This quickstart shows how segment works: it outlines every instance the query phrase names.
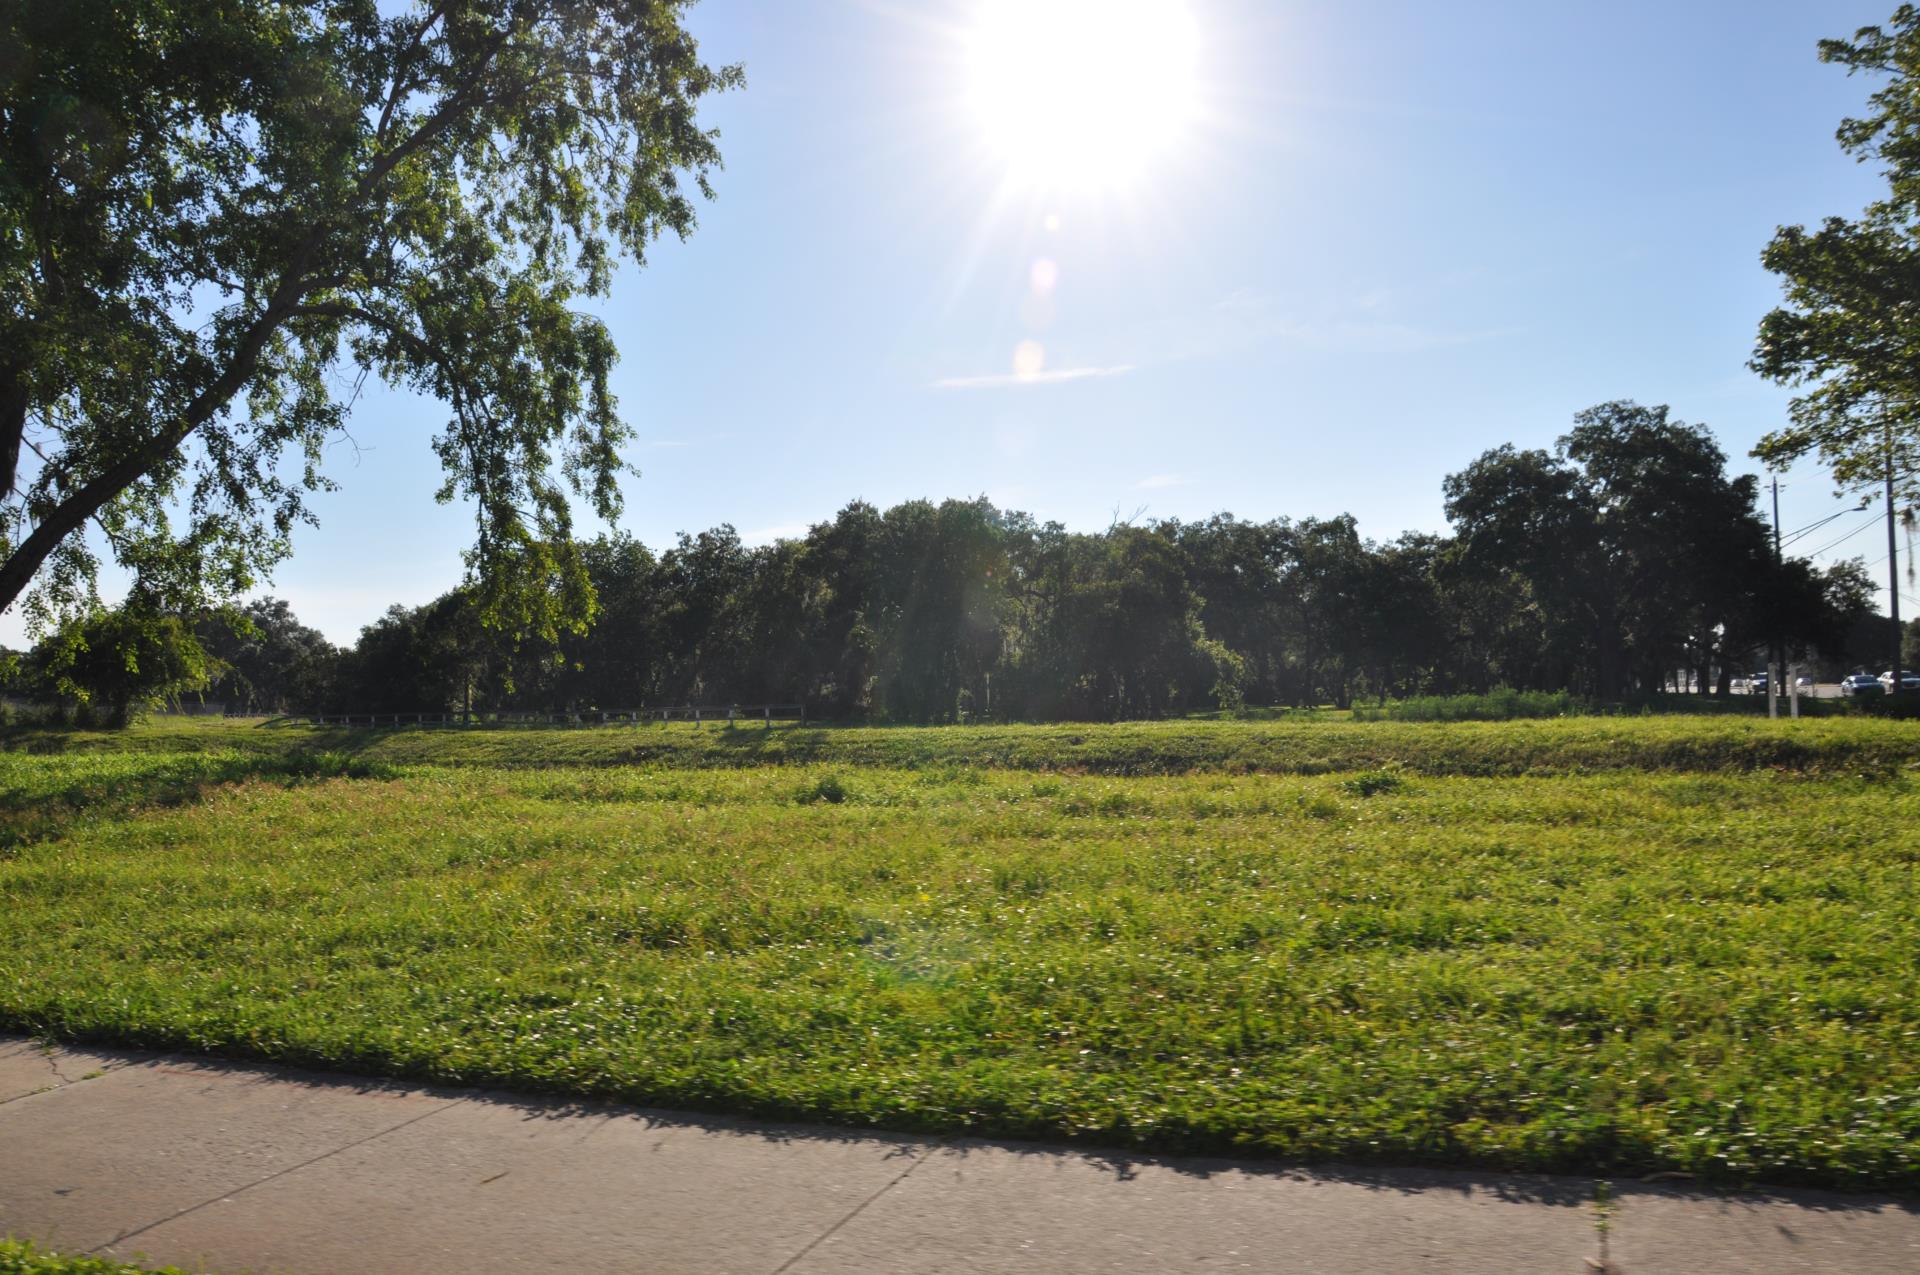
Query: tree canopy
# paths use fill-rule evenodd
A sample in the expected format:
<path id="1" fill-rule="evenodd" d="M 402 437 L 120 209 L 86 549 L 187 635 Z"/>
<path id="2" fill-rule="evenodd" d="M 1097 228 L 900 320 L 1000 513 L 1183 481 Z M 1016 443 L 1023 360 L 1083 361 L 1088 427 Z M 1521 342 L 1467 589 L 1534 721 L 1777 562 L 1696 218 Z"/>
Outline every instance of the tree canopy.
<path id="1" fill-rule="evenodd" d="M 687 0 L 424 0 L 391 17 L 376 0 L 66 0 L 0 6 L 0 608 L 28 595 L 40 621 L 87 608 L 98 563 L 84 531 L 90 526 L 155 606 L 187 607 L 238 596 L 285 553 L 311 493 L 329 486 L 320 462 L 367 375 L 434 396 L 449 414 L 434 443 L 446 475 L 438 498 L 471 500 L 478 524 L 469 563 L 477 603 L 490 623 L 547 635 L 590 616 L 592 590 L 570 526 L 573 497 L 609 519 L 620 509 L 620 445 L 629 435 L 608 383 L 617 352 L 603 324 L 574 304 L 607 291 L 622 254 L 638 260 L 660 234 L 687 234 L 720 155 L 696 116 L 702 97 L 740 82 L 739 70 L 706 66 L 681 21 Z"/>
<path id="2" fill-rule="evenodd" d="M 251 605 L 242 632 L 200 627 L 221 667 L 210 693 L 230 707 L 338 712 L 584 710 L 805 701 L 813 717 L 902 721 L 1149 718 L 1211 708 L 1321 704 L 1510 687 L 1625 701 L 1688 686 L 1725 692 L 1768 642 L 1821 661 L 1830 676 L 1881 650 L 1857 563 L 1820 571 L 1803 559 L 1777 560 L 1755 507 L 1756 479 L 1726 472 L 1727 458 L 1706 430 L 1672 419 L 1665 408 L 1611 402 L 1581 414 L 1553 452 L 1492 449 L 1446 480 L 1453 534 L 1368 541 L 1352 517 L 1170 520 L 1082 534 L 977 500 L 910 501 L 885 510 L 857 500 L 797 538 L 749 547 L 730 526 L 684 536 L 658 552 L 617 534 L 581 546 L 601 612 L 585 630 L 521 642 L 483 624 L 477 592 L 459 588 L 421 607 L 395 606 L 337 653 L 271 599 Z"/>
<path id="3" fill-rule="evenodd" d="M 1886 27 L 1863 27 L 1853 38 L 1822 41 L 1819 56 L 1854 73 L 1884 76 L 1886 82 L 1870 97 L 1868 114 L 1843 121 L 1837 135 L 1842 146 L 1862 163 L 1878 163 L 1888 183 L 1887 194 L 1853 219 L 1830 217 L 1817 229 L 1783 226 L 1762 254 L 1765 267 L 1781 277 L 1786 303 L 1763 318 L 1752 362 L 1753 370 L 1801 390 L 1791 403 L 1791 425 L 1766 435 L 1755 454 L 1779 469 L 1809 454 L 1818 455 L 1844 489 L 1871 489 L 1894 470 L 1894 500 L 1911 508 L 1920 496 L 1915 461 L 1920 458 L 1920 8 L 1902 4 Z"/>

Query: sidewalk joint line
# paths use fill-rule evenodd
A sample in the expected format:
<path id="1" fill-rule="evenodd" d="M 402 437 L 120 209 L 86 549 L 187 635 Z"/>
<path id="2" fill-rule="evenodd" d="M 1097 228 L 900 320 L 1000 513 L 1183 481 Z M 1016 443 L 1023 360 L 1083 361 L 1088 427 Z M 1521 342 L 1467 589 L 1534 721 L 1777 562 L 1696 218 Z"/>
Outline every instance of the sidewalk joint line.
<path id="1" fill-rule="evenodd" d="M 374 1132 L 201 1202 L 179 1210 L 170 1215 L 118 1235 L 88 1250 L 87 1255 L 97 1255 L 103 1250 L 125 1242 L 156 1228 L 296 1172 L 327 1159 L 402 1129 L 469 1101 L 467 1097 L 461 1097 L 393 1125 Z"/>
<path id="2" fill-rule="evenodd" d="M 926 1144 L 907 1167 L 861 1202 L 774 1270 L 770 1275 L 784 1275 L 819 1246 L 851 1222 L 871 1205 L 906 1179 L 936 1151 L 947 1145 L 951 1138 L 940 1138 Z"/>
<path id="3" fill-rule="evenodd" d="M 1599 1255 L 1597 1259 L 1590 1257 L 1586 1259 L 1589 1270 L 1595 1275 L 1613 1275 L 1614 1269 L 1610 1252 L 1610 1238 L 1619 1210 L 1611 1179 L 1595 1179 L 1593 1201 L 1594 1219 Z"/>

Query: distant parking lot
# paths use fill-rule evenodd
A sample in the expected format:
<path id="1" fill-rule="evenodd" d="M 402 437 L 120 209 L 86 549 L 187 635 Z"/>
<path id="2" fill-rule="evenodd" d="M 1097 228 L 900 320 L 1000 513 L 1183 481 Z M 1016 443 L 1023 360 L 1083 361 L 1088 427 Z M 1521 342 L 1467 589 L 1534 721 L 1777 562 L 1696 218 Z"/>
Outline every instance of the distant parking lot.
<path id="1" fill-rule="evenodd" d="M 1842 697 L 1839 682 L 1823 682 L 1814 684 L 1811 688 L 1801 687 L 1800 696 L 1821 699 L 1836 699 Z M 1756 692 L 1753 683 L 1749 680 L 1735 680 L 1731 686 L 1733 693 L 1765 694 L 1764 688 Z"/>

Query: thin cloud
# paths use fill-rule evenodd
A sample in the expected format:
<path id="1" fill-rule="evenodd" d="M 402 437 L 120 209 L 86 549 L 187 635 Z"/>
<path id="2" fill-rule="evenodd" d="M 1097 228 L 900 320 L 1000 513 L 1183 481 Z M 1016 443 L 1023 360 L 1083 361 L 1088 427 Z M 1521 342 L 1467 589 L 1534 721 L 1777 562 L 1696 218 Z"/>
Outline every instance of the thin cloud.
<path id="1" fill-rule="evenodd" d="M 1182 318 L 1161 320 L 1143 335 L 1160 350 L 1160 361 L 1174 362 L 1237 356 L 1264 348 L 1281 347 L 1333 355 L 1389 356 L 1414 355 L 1501 339 L 1524 330 L 1517 328 L 1475 330 L 1431 326 L 1399 321 L 1392 316 L 1398 302 L 1394 293 L 1379 289 L 1359 294 L 1335 305 L 1316 307 L 1317 313 L 1283 308 L 1275 298 L 1248 288 L 1237 289 L 1201 312 Z"/>
<path id="2" fill-rule="evenodd" d="M 1057 369 L 1022 375 L 1015 373 L 943 378 L 932 383 L 934 388 L 944 390 L 986 389 L 1020 387 L 1119 376 L 1135 371 L 1132 363 L 1112 366 L 1089 366 Z"/>
<path id="3" fill-rule="evenodd" d="M 1195 480 L 1184 476 L 1172 474 L 1164 474 L 1146 477 L 1135 484 L 1137 490 L 1160 490 L 1192 485 Z"/>
<path id="4" fill-rule="evenodd" d="M 751 547 L 757 547 L 774 543 L 778 541 L 803 538 L 810 532 L 810 525 L 806 523 L 787 523 L 745 531 L 739 533 L 742 543 Z"/>

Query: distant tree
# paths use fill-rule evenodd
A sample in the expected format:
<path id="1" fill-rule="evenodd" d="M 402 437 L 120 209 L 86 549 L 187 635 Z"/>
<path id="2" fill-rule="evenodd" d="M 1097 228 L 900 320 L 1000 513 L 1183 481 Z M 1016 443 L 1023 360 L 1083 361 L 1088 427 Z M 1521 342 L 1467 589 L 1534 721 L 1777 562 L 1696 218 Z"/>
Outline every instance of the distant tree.
<path id="1" fill-rule="evenodd" d="M 1572 689 L 1587 694 L 1617 695 L 1622 661 L 1616 598 L 1603 575 L 1599 515 L 1577 469 L 1543 450 L 1521 451 L 1505 446 L 1485 453 L 1464 470 L 1445 479 L 1446 513 L 1460 539 L 1456 578 L 1472 581 L 1485 600 L 1504 599 L 1510 607 L 1530 609 L 1536 647 L 1533 678 L 1515 683 L 1524 687 Z"/>
<path id="2" fill-rule="evenodd" d="M 616 352 L 603 322 L 572 305 L 607 290 L 622 251 L 638 259 L 661 233 L 687 234 L 719 153 L 695 117 L 701 97 L 740 82 L 737 70 L 706 67 L 682 22 L 684 0 L 433 0 L 399 8 L 369 0 L 263 0 L 242 4 L 157 0 L 64 0 L 0 6 L 0 609 L 38 582 L 36 616 L 86 607 L 97 565 L 82 530 L 92 522 L 142 594 L 173 610 L 231 598 L 285 554 L 309 492 L 328 486 L 319 461 L 351 405 L 334 388 L 367 373 L 441 399 L 451 416 L 434 443 L 446 474 L 438 498 L 474 501 L 478 536 L 468 561 L 483 615 L 510 630 L 546 632 L 585 621 L 592 603 L 584 566 L 570 536 L 572 494 L 608 518 L 620 508 L 618 447 L 628 435 L 608 383 Z"/>
<path id="3" fill-rule="evenodd" d="M 1206 633 L 1241 658 L 1244 695 L 1251 704 L 1272 705 L 1288 699 L 1288 649 L 1298 636 L 1289 625 L 1291 597 L 1282 582 L 1289 565 L 1292 542 L 1285 524 L 1247 522 L 1222 513 L 1204 522 L 1166 524 L 1166 530 L 1186 556 L 1188 580 L 1201 603 L 1201 620 Z"/>
<path id="4" fill-rule="evenodd" d="M 1617 401 L 1581 412 L 1554 454 L 1495 449 L 1446 481 L 1447 512 L 1460 534 L 1463 564 L 1483 581 L 1524 582 L 1513 603 L 1538 607 L 1546 643 L 1558 656 L 1558 666 L 1542 670 L 1541 689 L 1571 687 L 1609 700 L 1632 690 L 1657 691 L 1682 666 L 1704 671 L 1757 641 L 1790 636 L 1778 598 L 1786 587 L 1774 566 L 1766 531 L 1755 510 L 1757 479 L 1725 474 L 1727 458 L 1704 429 L 1671 419 L 1667 409 Z"/>
<path id="5" fill-rule="evenodd" d="M 1705 663 L 1714 633 L 1738 627 L 1757 609 L 1774 613 L 1758 636 L 1783 640 L 1798 630 L 1795 615 L 1780 603 L 1788 585 L 1775 571 L 1766 528 L 1757 513 L 1758 479 L 1751 475 L 1728 476 L 1726 455 L 1705 429 L 1671 419 L 1667 408 L 1615 402 L 1584 411 L 1560 444 L 1566 458 L 1580 465 L 1598 518 L 1608 587 L 1615 595 L 1623 647 L 1634 683 L 1642 690 L 1658 690 L 1671 670 Z"/>
<path id="6" fill-rule="evenodd" d="M 1140 528 L 1118 525 L 1103 536 L 1085 540 L 1084 566 L 1067 598 L 1063 632 L 1078 667 L 1068 695 L 1075 716 L 1107 719 L 1150 718 L 1201 705 L 1222 681 L 1237 698 L 1237 674 L 1223 647 L 1208 643 L 1200 615 L 1200 600 L 1188 583 L 1180 551 L 1168 536 Z"/>
<path id="7" fill-rule="evenodd" d="M 321 633 L 301 623 L 285 600 L 269 597 L 251 601 L 243 607 L 212 614 L 194 625 L 197 640 L 221 668 L 207 689 L 207 693 L 251 710 L 278 711 L 314 708 L 315 683 L 326 678 L 337 652 Z"/>
<path id="8" fill-rule="evenodd" d="M 676 545 L 660 556 L 659 572 L 662 606 L 658 622 L 667 655 L 659 685 L 664 700 L 676 704 L 726 702 L 736 696 L 743 644 L 737 604 L 751 579 L 752 559 L 732 525 L 725 525 L 693 536 L 681 534 Z"/>
<path id="9" fill-rule="evenodd" d="M 1359 611 L 1367 617 L 1361 657 L 1368 689 L 1378 697 L 1453 691 L 1456 623 L 1443 592 L 1439 568 L 1448 547 L 1445 538 L 1410 533 L 1384 546 L 1368 545 L 1367 564 L 1362 577 Z"/>
<path id="10" fill-rule="evenodd" d="M 1330 703 L 1348 708 L 1372 647 L 1380 645 L 1379 626 L 1367 609 L 1373 569 L 1372 550 L 1359 534 L 1356 520 L 1349 514 L 1327 519 L 1307 519 L 1279 524 L 1284 567 L 1281 583 L 1289 641 L 1285 643 L 1294 703 Z"/>
<path id="11" fill-rule="evenodd" d="M 751 550 L 747 583 L 732 607 L 731 627 L 740 643 L 733 698 L 741 702 L 772 703 L 812 696 L 822 672 L 814 637 L 823 623 L 826 595 L 806 540 L 782 540 Z"/>
<path id="12" fill-rule="evenodd" d="M 43 643 L 41 661 L 47 686 L 59 697 L 72 700 L 103 717 L 105 724 L 122 727 L 148 708 L 179 701 L 179 696 L 204 689 L 222 666 L 208 656 L 189 624 L 177 616 L 155 612 L 137 602 L 70 621 Z"/>
<path id="13" fill-rule="evenodd" d="M 810 630 L 804 637 L 809 652 L 810 682 L 793 690 L 809 697 L 821 715 L 843 718 L 865 715 L 872 708 L 872 694 L 878 674 L 878 634 L 874 625 L 881 610 L 878 553 L 883 522 L 879 510 L 864 501 L 854 501 L 841 510 L 831 522 L 816 525 L 807 537 L 808 571 L 818 593 Z"/>
<path id="14" fill-rule="evenodd" d="M 601 537 L 583 546 L 583 557 L 599 604 L 596 619 L 587 632 L 562 636 L 557 659 L 551 662 L 555 684 L 551 705 L 627 710 L 656 702 L 657 681 L 665 655 L 656 621 L 663 606 L 654 555 L 641 543 L 623 534 Z M 515 680 L 532 692 L 540 685 L 534 678 L 523 675 Z"/>
<path id="15" fill-rule="evenodd" d="M 1874 616 L 1874 589 L 1859 560 L 1842 561 L 1821 570 L 1805 559 L 1789 558 L 1776 565 L 1769 556 L 1755 578 L 1752 604 L 1741 627 L 1728 629 L 1724 647 L 1735 659 L 1743 656 L 1755 667 L 1762 667 L 1776 642 L 1787 660 L 1814 660 L 1824 664 L 1850 665 L 1849 648 L 1858 644 L 1862 659 L 1885 661 L 1892 644 L 1884 638 L 1876 646 L 1858 635 L 1875 631 L 1861 622 L 1876 617 L 1884 627 L 1886 618 Z"/>
<path id="16" fill-rule="evenodd" d="M 1832 671 L 1839 673 L 1866 671 L 1877 674 L 1886 668 L 1895 645 L 1902 641 L 1902 635 L 1889 617 L 1870 605 L 1865 611 L 1856 615 L 1832 653 Z"/>
<path id="17" fill-rule="evenodd" d="M 335 691 L 341 701 L 334 706 L 344 711 L 397 712 L 444 712 L 464 709 L 484 682 L 496 650 L 472 595 L 457 589 L 420 608 L 393 606 L 378 620 L 364 628 L 354 648 L 343 657 Z"/>
<path id="18" fill-rule="evenodd" d="M 875 709 L 887 715 L 910 720 L 951 720 L 966 700 L 973 703 L 985 696 L 986 676 L 1001 658 L 1005 594 L 1009 571 L 1004 520 L 988 501 L 979 501 L 907 502 L 884 513 L 877 533 L 876 606 L 868 618 L 876 637 L 877 668 L 874 683 Z"/>

